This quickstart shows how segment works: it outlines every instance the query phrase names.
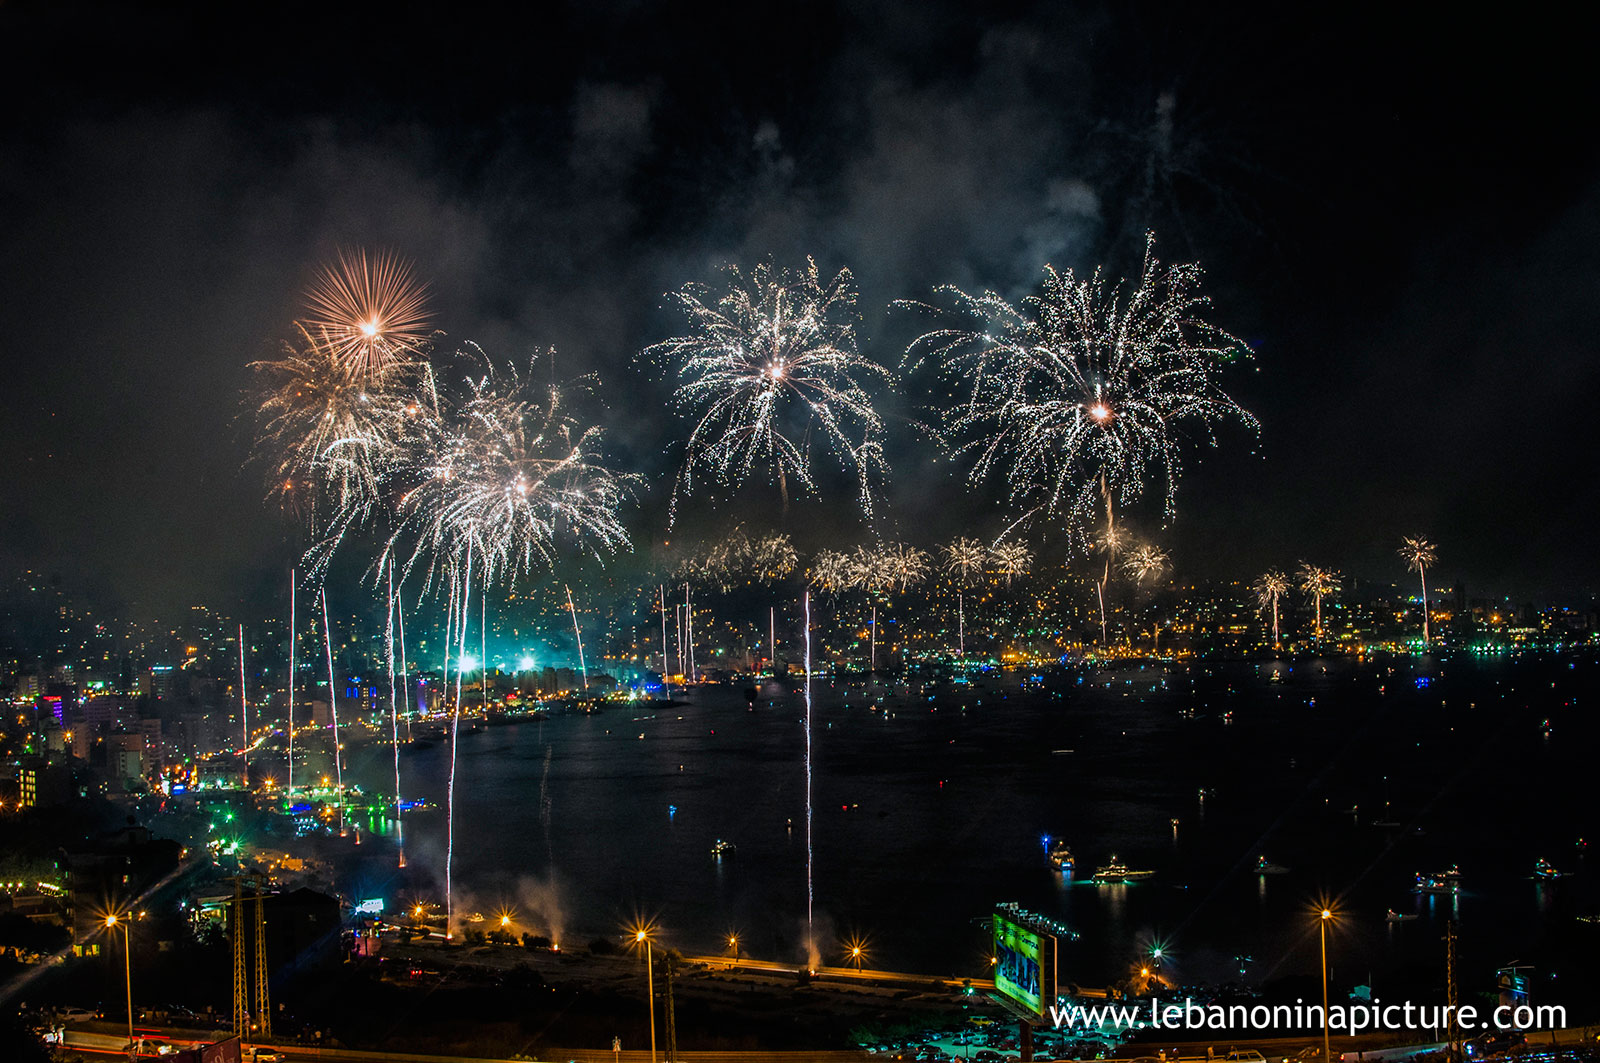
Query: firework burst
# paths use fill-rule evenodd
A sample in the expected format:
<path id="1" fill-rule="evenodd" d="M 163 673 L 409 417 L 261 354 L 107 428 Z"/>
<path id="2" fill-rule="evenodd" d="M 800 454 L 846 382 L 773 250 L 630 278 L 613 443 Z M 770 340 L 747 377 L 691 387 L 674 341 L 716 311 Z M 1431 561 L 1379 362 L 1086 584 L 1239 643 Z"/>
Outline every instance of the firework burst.
<path id="1" fill-rule="evenodd" d="M 1320 644 L 1323 632 L 1321 608 L 1323 598 L 1337 593 L 1342 588 L 1338 572 L 1330 568 L 1323 568 L 1302 562 L 1298 573 L 1301 591 L 1313 597 L 1315 605 L 1316 638 Z"/>
<path id="2" fill-rule="evenodd" d="M 1168 569 L 1170 560 L 1169 555 L 1157 546 L 1146 544 L 1138 547 L 1131 551 L 1123 562 L 1123 570 L 1128 577 L 1141 584 L 1147 581 L 1156 579 Z"/>
<path id="3" fill-rule="evenodd" d="M 984 573 L 990 557 L 989 551 L 980 541 L 966 537 L 959 537 L 943 547 L 940 552 L 942 570 L 961 586 L 972 586 Z"/>
<path id="4" fill-rule="evenodd" d="M 770 585 L 788 576 L 798 567 L 798 553 L 787 535 L 775 534 L 752 538 L 740 527 L 736 527 L 731 533 L 681 562 L 678 567 L 678 575 L 701 579 L 725 592 L 742 583 L 756 582 Z"/>
<path id="5" fill-rule="evenodd" d="M 366 518 L 379 500 L 381 483 L 391 468 L 397 440 L 414 406 L 408 397 L 416 377 L 416 364 L 397 360 L 374 372 L 357 373 L 302 326 L 295 341 L 286 343 L 279 358 L 251 363 L 258 423 L 258 451 L 269 464 L 270 492 L 308 520 L 315 534 L 332 534 L 335 540 L 350 523 Z"/>
<path id="6" fill-rule="evenodd" d="M 729 288 L 719 296 L 700 284 L 689 284 L 669 296 L 688 318 L 688 333 L 651 346 L 643 355 L 662 358 L 679 380 L 671 403 L 692 422 L 678 488 L 692 494 L 697 473 L 733 489 L 762 474 L 776 480 L 786 507 L 792 482 L 814 491 L 812 439 L 820 440 L 832 456 L 858 479 L 860 504 L 870 514 L 877 484 L 886 470 L 883 454 L 884 422 L 874 407 L 868 388 L 891 381 L 889 372 L 857 351 L 854 281 L 846 269 L 824 284 L 813 261 L 795 273 L 759 264 L 748 279 L 735 267 L 729 267 Z"/>
<path id="7" fill-rule="evenodd" d="M 1273 570 L 1262 575 L 1253 586 L 1257 601 L 1262 611 L 1271 613 L 1274 646 L 1280 645 L 1279 616 L 1280 600 L 1291 590 L 1288 576 L 1281 571 Z"/>
<path id="8" fill-rule="evenodd" d="M 1109 526 L 1113 503 L 1125 506 L 1151 490 L 1161 495 L 1165 516 L 1172 517 L 1186 428 L 1192 426 L 1208 442 L 1215 444 L 1214 425 L 1232 419 L 1256 430 L 1257 421 L 1220 388 L 1222 367 L 1249 353 L 1245 343 L 1203 319 L 1210 302 L 1198 293 L 1202 271 L 1194 264 L 1163 266 L 1154 258 L 1152 236 L 1137 283 L 1126 294 L 1098 270 L 1084 278 L 1047 267 L 1041 292 L 1016 306 L 990 290 L 975 296 L 953 287 L 942 288 L 968 323 L 928 332 L 913 342 L 907 354 L 914 361 L 931 360 L 954 386 L 956 397 L 946 416 L 957 453 L 972 460 L 971 481 L 1003 475 L 1021 523 L 1042 515 L 1064 516 L 1068 535 L 1080 546 L 1088 546 L 1099 505 L 1104 502 Z"/>
<path id="9" fill-rule="evenodd" d="M 1430 643 L 1429 611 L 1426 578 L 1426 568 L 1436 561 L 1437 553 L 1436 546 L 1422 537 L 1404 537 L 1398 553 L 1410 570 L 1418 573 L 1421 582 L 1423 630 L 1423 643 L 1425 650 Z"/>
<path id="10" fill-rule="evenodd" d="M 638 477 L 613 471 L 599 454 L 600 430 L 582 427 L 567 411 L 563 389 L 537 386 L 511 366 L 498 367 L 474 349 L 481 368 L 456 395 L 431 385 L 422 392 L 400 446 L 395 475 L 407 483 L 397 504 L 396 525 L 386 551 L 403 551 L 406 571 L 423 563 L 430 578 L 463 565 L 468 554 L 476 557 L 485 584 L 514 578 L 555 561 L 558 538 L 567 537 L 600 558 L 630 545 L 619 511 L 639 486 Z"/>
<path id="11" fill-rule="evenodd" d="M 1002 542 L 994 546 L 990 552 L 995 571 L 1006 587 L 1010 587 L 1015 580 L 1029 574 L 1032 570 L 1033 554 L 1025 545 L 1019 542 Z"/>
<path id="12" fill-rule="evenodd" d="M 826 549 L 815 554 L 807 574 L 809 582 L 829 593 L 838 593 L 855 585 L 856 573 L 856 566 L 851 556 L 841 551 Z"/>
<path id="13" fill-rule="evenodd" d="M 416 281 L 408 264 L 388 253 L 340 253 L 336 264 L 323 266 L 307 294 L 308 312 L 304 324 L 353 375 L 361 376 L 382 371 L 395 362 L 410 359 L 427 340 L 430 322 L 425 287 Z"/>

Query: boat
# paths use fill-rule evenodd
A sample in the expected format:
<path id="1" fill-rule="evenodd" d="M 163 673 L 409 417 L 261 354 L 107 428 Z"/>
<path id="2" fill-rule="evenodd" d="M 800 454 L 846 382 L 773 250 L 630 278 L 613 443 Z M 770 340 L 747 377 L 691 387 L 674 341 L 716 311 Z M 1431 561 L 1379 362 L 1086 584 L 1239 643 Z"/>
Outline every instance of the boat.
<path id="1" fill-rule="evenodd" d="M 1072 872 L 1074 865 L 1074 858 L 1071 848 L 1064 843 L 1056 842 L 1049 847 L 1047 859 L 1053 868 L 1065 872 Z"/>
<path id="2" fill-rule="evenodd" d="M 730 857 L 736 854 L 737 849 L 734 843 L 722 839 L 718 839 L 711 849 L 711 853 L 715 858 L 720 860 L 725 857 Z"/>
<path id="3" fill-rule="evenodd" d="M 1418 873 L 1415 878 L 1414 892 L 1430 895 L 1452 895 L 1460 892 L 1461 874 L 1459 867 L 1453 865 L 1444 871 L 1435 873 Z"/>
<path id="4" fill-rule="evenodd" d="M 1407 922 L 1416 920 L 1419 917 L 1413 913 L 1400 913 L 1390 908 L 1387 913 L 1386 918 L 1386 922 L 1393 924 Z"/>
<path id="5" fill-rule="evenodd" d="M 1535 862 L 1534 871 L 1534 877 L 1541 879 L 1554 879 L 1562 877 L 1564 873 L 1559 870 L 1547 860 L 1541 858 Z"/>
<path id="6" fill-rule="evenodd" d="M 1114 853 L 1109 863 L 1095 870 L 1091 880 L 1097 884 L 1116 884 L 1139 881 L 1153 876 L 1155 872 L 1151 870 L 1133 870 L 1120 863 Z"/>
<path id="7" fill-rule="evenodd" d="M 1255 870 L 1258 875 L 1272 875 L 1285 874 L 1289 872 L 1289 868 L 1270 862 L 1265 854 L 1258 855 Z"/>

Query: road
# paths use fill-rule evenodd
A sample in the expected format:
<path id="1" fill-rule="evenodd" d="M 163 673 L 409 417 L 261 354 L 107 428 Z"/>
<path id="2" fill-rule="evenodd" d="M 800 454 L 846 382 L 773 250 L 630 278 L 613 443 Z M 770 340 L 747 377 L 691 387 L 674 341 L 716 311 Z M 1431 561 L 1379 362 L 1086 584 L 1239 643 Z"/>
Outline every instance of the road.
<path id="1" fill-rule="evenodd" d="M 864 968 L 823 966 L 815 969 L 815 977 L 872 982 L 885 982 L 922 987 L 932 982 L 944 986 L 959 988 L 968 980 L 976 992 L 992 991 L 995 985 L 991 980 L 979 979 L 966 980 Z M 704 965 L 713 970 L 746 970 L 797 975 L 801 969 L 797 964 L 742 958 L 735 959 L 726 955 L 714 956 L 684 956 L 686 962 Z"/>
<path id="2" fill-rule="evenodd" d="M 287 1063 L 303 1060 L 324 1063 L 529 1063 L 525 1060 L 387 1052 L 374 1052 L 275 1044 L 262 1042 L 249 1047 L 270 1048 L 279 1052 Z M 704 1052 L 679 1050 L 679 1063 L 858 1063 L 871 1057 L 859 1051 L 791 1051 Z M 94 1056 L 125 1058 L 126 1033 L 109 1034 L 79 1029 L 68 1029 L 64 1048 Z M 558 1054 L 546 1057 L 551 1063 L 652 1063 L 649 1049 L 612 1052 L 607 1050 L 561 1049 Z M 226 1035 L 221 1032 L 201 1040 L 195 1039 L 195 1031 L 154 1032 L 147 1027 L 141 1030 L 148 1037 L 157 1037 L 179 1048 L 206 1044 Z M 657 1051 L 657 1061 L 665 1060 L 665 1051 Z"/>

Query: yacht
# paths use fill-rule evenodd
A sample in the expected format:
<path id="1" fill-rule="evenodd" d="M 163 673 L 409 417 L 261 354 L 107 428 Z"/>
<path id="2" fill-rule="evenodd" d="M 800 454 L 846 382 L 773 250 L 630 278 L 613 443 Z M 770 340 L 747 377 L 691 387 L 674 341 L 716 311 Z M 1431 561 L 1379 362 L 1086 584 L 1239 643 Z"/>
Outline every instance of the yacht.
<path id="1" fill-rule="evenodd" d="M 1271 862 L 1263 853 L 1257 859 L 1255 870 L 1258 875 L 1273 875 L 1286 874 L 1290 872 L 1288 868 Z"/>
<path id="2" fill-rule="evenodd" d="M 710 853 L 717 859 L 721 859 L 725 857 L 730 857 L 736 853 L 736 844 L 722 839 L 718 839 L 713 846 Z"/>
<path id="3" fill-rule="evenodd" d="M 1459 866 L 1453 865 L 1444 871 L 1435 873 L 1417 873 L 1415 880 L 1414 892 L 1433 895 L 1447 894 L 1452 895 L 1460 892 L 1461 874 Z"/>
<path id="4" fill-rule="evenodd" d="M 1115 884 L 1138 881 L 1151 877 L 1155 872 L 1151 870 L 1133 870 L 1122 864 L 1113 853 L 1108 864 L 1096 869 L 1091 879 L 1097 884 Z"/>
<path id="5" fill-rule="evenodd" d="M 1562 877 L 1563 873 L 1547 860 L 1541 858 L 1535 862 L 1534 871 L 1534 877 L 1541 879 L 1554 879 Z"/>
<path id="6" fill-rule="evenodd" d="M 1048 851 L 1048 861 L 1052 867 L 1065 873 L 1074 870 L 1074 858 L 1071 848 L 1064 843 L 1056 842 L 1051 845 Z"/>

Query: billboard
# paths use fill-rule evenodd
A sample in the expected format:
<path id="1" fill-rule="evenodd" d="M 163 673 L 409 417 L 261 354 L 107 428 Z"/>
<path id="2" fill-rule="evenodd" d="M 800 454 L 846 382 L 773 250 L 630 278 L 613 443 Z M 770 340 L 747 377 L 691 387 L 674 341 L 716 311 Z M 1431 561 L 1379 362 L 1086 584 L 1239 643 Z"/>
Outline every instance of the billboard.
<path id="1" fill-rule="evenodd" d="M 1029 1014 L 1043 1018 L 1057 999 L 1057 938 L 1016 910 L 1003 908 L 993 914 L 994 978 L 996 990 L 1001 996 Z"/>

